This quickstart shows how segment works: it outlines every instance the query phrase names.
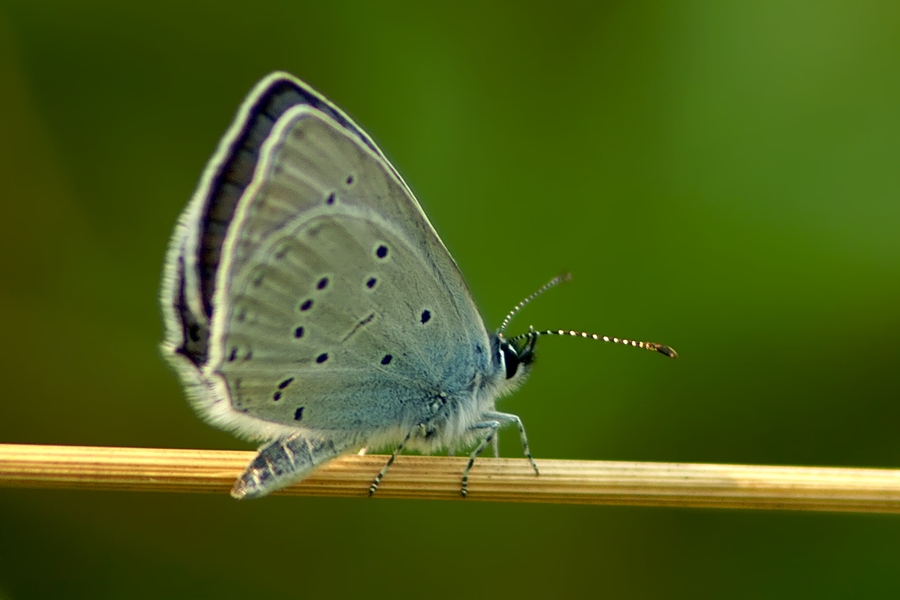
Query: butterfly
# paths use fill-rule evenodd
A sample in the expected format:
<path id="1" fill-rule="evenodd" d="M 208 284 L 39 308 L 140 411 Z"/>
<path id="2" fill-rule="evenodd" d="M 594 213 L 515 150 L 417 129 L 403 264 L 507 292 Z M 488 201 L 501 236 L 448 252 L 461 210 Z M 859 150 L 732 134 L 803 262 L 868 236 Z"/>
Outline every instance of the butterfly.
<path id="1" fill-rule="evenodd" d="M 467 495 L 469 472 L 476 457 L 492 442 L 497 455 L 496 431 L 505 424 L 517 425 L 526 458 L 538 474 L 520 418 L 495 409 L 496 400 L 522 384 L 530 370 L 538 337 L 551 334 L 581 336 L 645 348 L 676 357 L 668 346 L 563 330 L 534 331 L 510 338 L 503 334 L 512 317 L 534 297 L 568 278 L 560 275 L 514 308 L 496 332 L 487 330 L 463 276 L 406 183 L 369 136 L 342 111 L 309 86 L 287 73 L 273 73 L 260 81 L 248 96 L 208 165 L 171 238 L 164 271 L 161 300 L 166 332 L 162 352 L 178 373 L 194 408 L 208 423 L 264 444 L 231 490 L 234 498 L 260 497 L 303 478 L 320 465 L 344 453 L 364 448 L 393 447 L 394 453 L 368 489 L 373 494 L 396 456 L 408 447 L 426 453 L 474 446 L 462 475 L 461 494 Z"/>

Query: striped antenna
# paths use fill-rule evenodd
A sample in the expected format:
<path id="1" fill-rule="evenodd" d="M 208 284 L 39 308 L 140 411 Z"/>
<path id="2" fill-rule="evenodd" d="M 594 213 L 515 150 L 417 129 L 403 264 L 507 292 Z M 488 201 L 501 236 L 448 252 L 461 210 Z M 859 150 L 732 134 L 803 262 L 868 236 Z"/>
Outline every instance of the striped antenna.
<path id="1" fill-rule="evenodd" d="M 606 336 L 602 336 L 585 332 L 561 330 L 555 330 L 535 331 L 533 326 L 529 332 L 515 337 L 507 341 L 512 344 L 522 340 L 535 340 L 539 337 L 545 335 L 556 335 L 588 338 L 596 340 L 635 347 L 655 351 L 674 359 L 678 358 L 676 351 L 668 346 L 659 343 L 638 341 Z"/>
<path id="2" fill-rule="evenodd" d="M 505 330 L 514 316 L 525 306 L 541 294 L 561 283 L 571 280 L 571 274 L 564 273 L 557 276 L 516 305 L 508 314 L 504 319 L 498 331 L 498 335 L 502 338 Z M 523 339 L 522 335 L 515 339 Z"/>

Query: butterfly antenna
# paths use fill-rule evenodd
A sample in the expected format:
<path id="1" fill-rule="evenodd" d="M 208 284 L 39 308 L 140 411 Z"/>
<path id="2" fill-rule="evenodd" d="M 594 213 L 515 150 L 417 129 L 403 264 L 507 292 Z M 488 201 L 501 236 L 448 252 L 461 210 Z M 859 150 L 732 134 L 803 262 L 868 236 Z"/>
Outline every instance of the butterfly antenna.
<path id="1" fill-rule="evenodd" d="M 608 336 L 602 336 L 585 332 L 561 330 L 556 330 L 534 331 L 533 326 L 529 332 L 515 337 L 509 340 L 509 343 L 515 343 L 526 339 L 535 340 L 539 337 L 545 335 L 555 335 L 587 338 L 607 342 L 655 351 L 674 359 L 678 358 L 676 351 L 668 346 L 659 343 L 638 341 Z"/>
<path id="2" fill-rule="evenodd" d="M 499 329 L 498 334 L 502 337 L 505 330 L 514 316 L 525 306 L 541 294 L 561 283 L 571 280 L 572 277 L 570 273 L 564 273 L 559 275 L 547 283 L 516 305 L 507 315 L 504 319 Z M 520 335 L 518 339 L 523 337 Z"/>

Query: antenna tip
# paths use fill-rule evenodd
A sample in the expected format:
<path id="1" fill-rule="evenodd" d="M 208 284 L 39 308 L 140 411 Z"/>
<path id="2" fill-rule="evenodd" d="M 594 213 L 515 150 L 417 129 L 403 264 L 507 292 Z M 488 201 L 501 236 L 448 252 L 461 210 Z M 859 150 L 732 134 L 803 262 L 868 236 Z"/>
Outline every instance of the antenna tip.
<path id="1" fill-rule="evenodd" d="M 674 359 L 678 358 L 677 352 L 673 349 L 667 346 L 659 344 L 661 345 L 657 345 L 654 349 L 658 352 L 667 356 Z"/>

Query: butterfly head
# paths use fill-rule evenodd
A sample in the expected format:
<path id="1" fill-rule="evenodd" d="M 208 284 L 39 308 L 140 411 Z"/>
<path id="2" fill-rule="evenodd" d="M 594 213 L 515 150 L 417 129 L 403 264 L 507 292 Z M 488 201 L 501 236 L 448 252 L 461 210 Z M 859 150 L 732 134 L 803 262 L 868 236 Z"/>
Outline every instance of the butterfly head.
<path id="1" fill-rule="evenodd" d="M 516 341 L 508 340 L 498 335 L 500 357 L 505 368 L 506 380 L 514 380 L 525 377 L 530 369 L 535 357 L 534 351 L 538 335 L 525 338 L 524 340 Z M 530 333 L 536 333 L 532 327 Z"/>

